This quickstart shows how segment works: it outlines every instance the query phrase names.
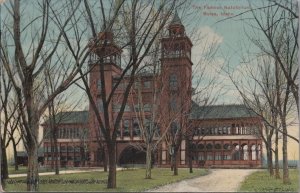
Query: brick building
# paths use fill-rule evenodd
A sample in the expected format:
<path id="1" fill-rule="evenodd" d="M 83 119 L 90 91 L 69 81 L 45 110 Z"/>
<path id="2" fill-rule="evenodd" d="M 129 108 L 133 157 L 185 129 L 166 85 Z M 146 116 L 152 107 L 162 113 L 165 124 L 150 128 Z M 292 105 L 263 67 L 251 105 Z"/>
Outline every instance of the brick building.
<path id="1" fill-rule="evenodd" d="M 193 165 L 199 167 L 205 166 L 228 167 L 261 167 L 262 149 L 261 150 L 262 141 L 259 135 L 262 125 L 259 117 L 242 105 L 226 105 L 202 107 L 192 101 L 192 68 L 191 53 L 192 43 L 185 31 L 185 27 L 176 13 L 168 28 L 168 36 L 161 39 L 160 74 L 142 73 L 137 75 L 124 111 L 117 139 L 117 161 L 118 165 L 131 164 L 145 164 L 145 153 L 133 148 L 135 144 L 141 143 L 142 139 L 140 133 L 140 116 L 142 111 L 144 123 L 153 120 L 159 125 L 157 133 L 163 133 L 166 129 L 171 132 L 180 128 L 185 132 L 192 131 L 192 140 L 189 144 L 183 139 L 178 150 L 179 167 L 186 167 L 188 163 L 187 144 L 189 145 Z M 91 106 L 89 111 L 71 112 L 61 113 L 57 116 L 62 117 L 58 123 L 58 130 L 59 162 L 61 166 L 102 166 L 105 158 L 105 150 L 98 145 L 96 131 L 99 126 Z M 101 88 L 99 57 L 104 67 L 105 90 L 109 93 L 120 77 L 123 71 L 121 67 L 121 50 L 114 42 L 112 32 L 103 32 L 98 34 L 100 40 L 94 49 L 90 59 L 91 70 L 90 75 L 90 87 L 93 92 L 93 98 L 97 103 L 99 111 L 103 111 L 100 88 Z M 120 108 L 125 86 L 128 82 L 126 75 L 117 88 L 113 97 L 113 102 L 109 106 L 109 112 L 110 120 L 114 120 Z M 153 156 L 154 164 L 162 167 L 170 165 L 170 148 L 166 140 L 162 141 Z M 45 159 L 45 165 L 51 165 L 51 138 L 44 139 Z M 48 125 L 44 124 L 44 132 L 48 132 Z M 154 108 L 157 113 L 153 118 Z"/>

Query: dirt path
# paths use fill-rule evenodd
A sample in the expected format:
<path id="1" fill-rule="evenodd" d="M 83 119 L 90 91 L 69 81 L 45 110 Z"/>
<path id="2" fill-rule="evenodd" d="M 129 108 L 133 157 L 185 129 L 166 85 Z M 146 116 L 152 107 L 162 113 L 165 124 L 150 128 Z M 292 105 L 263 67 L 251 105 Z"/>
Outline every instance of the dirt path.
<path id="1" fill-rule="evenodd" d="M 180 182 L 160 187 L 160 188 L 152 190 L 150 191 L 159 192 L 211 192 L 209 191 L 218 192 L 232 192 L 237 191 L 239 187 L 241 182 L 243 181 L 245 177 L 258 170 L 250 169 L 212 169 L 208 175 L 188 180 L 184 180 Z"/>

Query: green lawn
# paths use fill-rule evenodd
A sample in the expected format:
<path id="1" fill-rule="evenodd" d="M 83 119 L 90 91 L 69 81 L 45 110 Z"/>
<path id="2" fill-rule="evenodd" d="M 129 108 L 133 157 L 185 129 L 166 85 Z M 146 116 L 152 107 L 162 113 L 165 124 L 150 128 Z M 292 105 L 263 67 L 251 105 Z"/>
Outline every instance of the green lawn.
<path id="1" fill-rule="evenodd" d="M 183 168 L 179 169 L 179 176 L 174 176 L 170 169 L 164 168 L 154 168 L 152 171 L 152 179 L 144 179 L 145 171 L 144 169 L 131 170 L 117 171 L 117 189 L 108 190 L 106 187 L 107 173 L 103 172 L 94 172 L 75 174 L 67 174 L 56 176 L 40 176 L 40 191 L 104 191 L 123 192 L 138 191 L 142 191 L 185 179 L 203 175 L 206 175 L 208 172 L 202 169 L 194 169 L 194 173 L 190 174 L 187 168 Z M 25 178 L 15 178 L 7 180 L 5 190 L 8 191 L 25 191 L 26 189 Z"/>
<path id="2" fill-rule="evenodd" d="M 274 177 L 270 177 L 268 172 L 266 171 L 259 171 L 252 174 L 245 179 L 241 186 L 239 191 L 263 192 L 297 192 L 299 189 L 298 181 L 299 177 L 299 171 L 295 169 L 290 169 L 289 171 L 290 181 L 291 179 L 291 184 L 285 185 L 283 184 L 282 179 L 275 179 Z"/>
<path id="3" fill-rule="evenodd" d="M 9 174 L 26 174 L 27 172 L 27 167 L 25 166 L 19 166 L 19 169 L 16 171 L 14 167 L 15 166 L 9 166 L 8 169 Z M 54 172 L 55 170 L 56 169 L 45 168 L 47 167 L 42 167 L 40 168 L 39 169 L 39 173 L 50 172 Z M 80 170 L 80 168 L 74 167 L 67 167 L 65 168 L 60 168 L 60 171 L 73 170 Z"/>

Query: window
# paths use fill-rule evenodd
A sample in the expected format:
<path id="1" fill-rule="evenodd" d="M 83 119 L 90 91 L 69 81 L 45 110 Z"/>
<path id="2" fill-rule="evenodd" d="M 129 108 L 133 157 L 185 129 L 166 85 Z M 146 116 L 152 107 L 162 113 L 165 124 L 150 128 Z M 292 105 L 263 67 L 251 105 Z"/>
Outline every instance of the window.
<path id="1" fill-rule="evenodd" d="M 101 91 L 101 87 L 102 83 L 101 85 L 101 79 L 98 79 L 97 84 L 97 88 L 100 92 Z"/>
<path id="2" fill-rule="evenodd" d="M 223 127 L 223 134 L 227 134 L 227 127 Z"/>
<path id="3" fill-rule="evenodd" d="M 140 84 L 139 80 L 137 80 L 134 84 L 134 88 L 137 89 L 139 89 L 141 85 Z"/>
<path id="4" fill-rule="evenodd" d="M 223 132 L 222 129 L 223 131 L 222 127 L 218 127 L 218 133 L 220 136 Z"/>
<path id="5" fill-rule="evenodd" d="M 226 143 L 228 144 L 224 144 L 223 148 L 226 150 L 230 150 L 231 149 L 230 144 Z"/>
<path id="6" fill-rule="evenodd" d="M 177 89 L 177 88 L 178 84 L 177 86 L 178 82 L 177 79 L 177 75 L 175 74 L 171 74 L 169 78 L 169 85 L 171 89 Z"/>
<path id="7" fill-rule="evenodd" d="M 61 152 L 66 152 L 67 151 L 66 146 L 61 146 Z"/>
<path id="8" fill-rule="evenodd" d="M 206 159 L 205 158 L 203 154 L 199 154 L 198 156 L 198 160 L 202 161 Z"/>
<path id="9" fill-rule="evenodd" d="M 170 108 L 172 111 L 176 111 L 177 110 L 177 106 L 176 99 L 177 98 L 173 97 L 170 99 Z"/>
<path id="10" fill-rule="evenodd" d="M 140 105 L 138 104 L 136 105 L 134 105 L 134 111 L 136 112 L 140 112 Z"/>
<path id="11" fill-rule="evenodd" d="M 213 160 L 213 156 L 209 154 L 207 156 L 207 160 Z"/>
<path id="12" fill-rule="evenodd" d="M 145 89 L 146 88 L 151 88 L 151 81 L 144 81 L 143 85 Z"/>
<path id="13" fill-rule="evenodd" d="M 130 127 L 130 121 L 128 120 L 124 120 L 123 123 L 123 136 L 130 136 L 129 125 Z"/>
<path id="14" fill-rule="evenodd" d="M 209 143 L 206 145 L 206 149 L 210 150 L 211 149 L 213 148 L 213 145 Z"/>
<path id="15" fill-rule="evenodd" d="M 137 118 L 134 118 L 133 121 L 133 136 L 139 136 L 140 134 L 139 122 Z"/>
<path id="16" fill-rule="evenodd" d="M 231 156 L 229 155 L 223 155 L 223 160 L 230 160 L 231 158 Z"/>
<path id="17" fill-rule="evenodd" d="M 80 152 L 80 147 L 77 146 L 74 148 L 75 152 Z"/>
<path id="18" fill-rule="evenodd" d="M 171 134 L 174 135 L 176 134 L 178 129 L 179 129 L 178 124 L 179 123 L 173 122 L 171 124 Z"/>
<path id="19" fill-rule="evenodd" d="M 74 150 L 72 146 L 68 146 L 67 150 L 69 151 L 67 152 L 73 152 Z"/>
<path id="20" fill-rule="evenodd" d="M 126 103 L 124 110 L 124 112 L 130 112 L 131 110 L 129 105 L 127 104 Z"/>
<path id="21" fill-rule="evenodd" d="M 146 112 L 150 112 L 151 110 L 151 105 L 149 104 L 145 104 L 144 107 L 144 111 Z"/>
<path id="22" fill-rule="evenodd" d="M 100 112 L 103 112 L 104 111 L 103 104 L 102 100 L 100 99 L 98 102 L 98 108 Z"/>
<path id="23" fill-rule="evenodd" d="M 119 104 L 113 104 L 112 107 L 113 112 L 119 112 L 121 108 L 121 105 Z"/>
<path id="24" fill-rule="evenodd" d="M 219 153 L 215 153 L 215 160 L 221 160 L 222 158 L 221 154 Z"/>
<path id="25" fill-rule="evenodd" d="M 215 149 L 221 149 L 221 145 L 219 144 L 215 144 Z"/>
<path id="26" fill-rule="evenodd" d="M 198 147 L 199 150 L 202 151 L 204 150 L 204 145 L 203 144 L 199 144 Z"/>

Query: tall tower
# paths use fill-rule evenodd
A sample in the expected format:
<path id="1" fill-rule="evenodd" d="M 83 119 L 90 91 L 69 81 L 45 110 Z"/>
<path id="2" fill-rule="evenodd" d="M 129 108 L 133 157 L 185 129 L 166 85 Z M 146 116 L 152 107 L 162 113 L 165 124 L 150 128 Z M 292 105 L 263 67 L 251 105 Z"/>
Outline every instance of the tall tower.
<path id="1" fill-rule="evenodd" d="M 174 16 L 168 28 L 168 36 L 161 40 L 162 55 L 161 58 L 161 86 L 162 90 L 161 107 L 161 113 L 167 119 L 164 120 L 165 128 L 170 127 L 170 132 L 176 133 L 179 128 L 183 131 L 187 130 L 189 112 L 191 103 L 191 81 L 192 69 L 191 52 L 192 44 L 190 39 L 186 36 L 185 29 L 176 11 L 175 12 Z M 185 164 L 185 144 L 183 140 L 183 143 L 179 149 L 180 153 L 178 156 L 180 160 L 179 164 Z M 162 165 L 164 162 L 162 155 Z"/>
<path id="2" fill-rule="evenodd" d="M 89 83 L 93 98 L 96 103 L 98 109 L 101 115 L 103 112 L 103 94 L 101 91 L 101 86 L 105 84 L 106 98 L 110 95 L 113 85 L 113 77 L 120 76 L 122 72 L 121 65 L 121 54 L 122 50 L 114 43 L 113 33 L 108 31 L 98 33 L 97 38 L 93 39 L 90 44 L 91 53 L 89 62 L 90 74 L 90 81 Z M 96 165 L 98 165 L 99 159 L 99 154 L 103 154 L 100 151 L 99 153 L 97 140 L 99 125 L 93 109 L 90 103 L 89 112 L 90 140 L 90 148 L 91 161 L 94 161 Z M 110 120 L 112 120 L 112 105 L 110 102 L 109 108 L 109 112 Z M 104 71 L 104 83 L 101 79 L 101 69 L 105 70 Z"/>

